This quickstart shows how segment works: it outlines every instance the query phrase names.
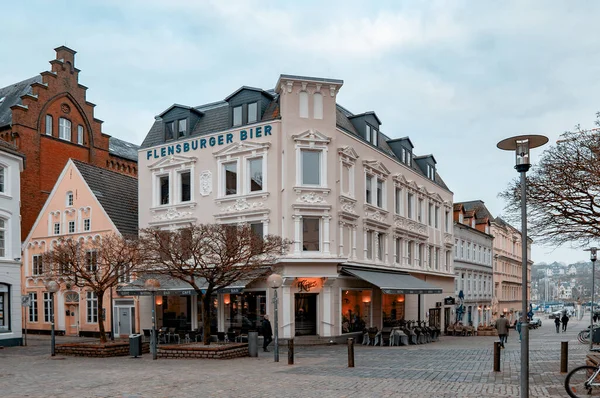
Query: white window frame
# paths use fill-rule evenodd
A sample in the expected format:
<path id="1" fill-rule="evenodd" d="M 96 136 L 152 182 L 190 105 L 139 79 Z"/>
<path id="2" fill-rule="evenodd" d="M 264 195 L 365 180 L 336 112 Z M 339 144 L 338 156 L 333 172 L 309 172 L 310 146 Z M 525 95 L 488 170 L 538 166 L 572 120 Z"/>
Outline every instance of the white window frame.
<path id="1" fill-rule="evenodd" d="M 301 228 L 300 233 L 300 238 L 299 236 L 301 242 L 300 247 L 302 253 L 323 253 L 323 244 L 324 246 L 323 237 L 323 224 L 322 217 L 314 215 L 307 215 L 302 217 L 300 228 Z M 304 244 L 304 221 L 307 219 L 317 219 L 319 228 L 319 251 L 311 250 L 303 250 Z"/>
<path id="2" fill-rule="evenodd" d="M 374 192 L 376 197 L 375 200 L 375 204 L 378 208 L 385 209 L 387 208 L 386 197 L 386 179 L 381 177 L 377 177 L 375 181 L 375 190 Z M 381 198 L 380 196 L 378 188 L 379 188 L 379 184 L 381 181 Z"/>
<path id="3" fill-rule="evenodd" d="M 86 218 L 84 219 L 83 220 L 83 231 L 87 232 L 90 231 L 91 231 L 91 218 Z M 86 226 L 86 221 L 87 223 L 87 229 Z"/>
<path id="4" fill-rule="evenodd" d="M 243 119 L 243 106 L 241 105 L 233 107 L 232 108 L 232 126 L 234 127 L 238 127 L 243 125 L 244 124 Z M 240 116 L 239 123 L 236 123 L 235 118 L 236 111 L 238 108 L 240 112 Z"/>
<path id="5" fill-rule="evenodd" d="M 66 197 L 66 206 L 69 207 L 75 206 L 74 205 L 74 195 L 72 191 L 68 191 Z"/>
<path id="6" fill-rule="evenodd" d="M 43 258 L 41 254 L 35 254 L 33 255 L 32 256 L 32 264 L 31 275 L 34 276 L 39 276 L 43 275 Z"/>
<path id="7" fill-rule="evenodd" d="M 28 313 L 29 322 L 36 323 L 38 322 L 38 303 L 37 292 L 30 292 L 28 293 L 30 302 L 29 307 L 29 315 Z"/>
<path id="8" fill-rule="evenodd" d="M 438 229 L 440 228 L 439 221 L 440 210 L 440 206 L 435 205 L 434 214 L 434 228 Z"/>
<path id="9" fill-rule="evenodd" d="M 195 191 L 193 171 L 192 169 L 182 169 L 176 171 L 177 190 L 176 195 L 176 203 L 190 203 L 195 201 L 194 195 Z M 182 186 L 182 175 L 189 172 L 190 176 L 190 199 L 186 201 L 182 201 L 182 195 L 183 191 Z"/>
<path id="10" fill-rule="evenodd" d="M 247 108 L 247 124 L 257 123 L 258 122 L 259 114 L 259 109 L 258 102 L 256 101 L 254 102 L 248 103 Z M 256 109 L 254 113 L 254 120 L 251 120 L 251 117 L 252 113 L 250 110 L 251 105 L 255 105 L 256 107 Z"/>
<path id="11" fill-rule="evenodd" d="M 91 324 L 97 324 L 100 315 L 98 305 L 98 298 L 94 291 L 87 291 L 86 294 L 86 323 Z"/>
<path id="12" fill-rule="evenodd" d="M 71 234 L 75 233 L 76 231 L 76 227 L 75 222 L 74 220 L 70 220 L 69 222 L 68 220 L 68 233 Z"/>
<path id="13" fill-rule="evenodd" d="M 86 250 L 86 262 L 85 266 L 86 271 L 91 273 L 95 273 L 97 272 L 99 267 L 98 262 L 98 252 L 95 250 Z"/>
<path id="14" fill-rule="evenodd" d="M 53 225 L 53 234 L 56 235 L 60 235 L 61 231 L 61 227 L 60 222 L 54 222 Z"/>
<path id="15" fill-rule="evenodd" d="M 321 150 L 314 150 L 306 148 L 300 149 L 300 180 L 299 186 L 308 187 L 322 187 L 324 178 L 326 178 L 326 174 L 323 173 L 323 166 L 324 168 L 323 159 L 323 154 Z M 304 172 L 303 174 L 304 169 L 303 164 L 304 166 L 304 153 L 315 153 L 319 155 L 319 168 L 318 166 L 319 174 L 319 184 L 312 184 L 304 183 Z"/>
<path id="16" fill-rule="evenodd" d="M 155 174 L 156 187 L 157 187 L 156 191 L 155 204 L 157 206 L 167 206 L 171 205 L 172 201 L 172 179 L 170 173 L 166 172 L 166 173 Z M 168 178 L 168 199 L 167 203 L 162 203 L 161 179 L 161 178 L 166 177 Z"/>
<path id="17" fill-rule="evenodd" d="M 366 230 L 365 233 L 365 259 L 368 260 L 374 260 L 374 238 L 375 234 L 373 230 Z"/>
<path id="18" fill-rule="evenodd" d="M 424 201 L 422 198 L 417 198 L 417 221 L 420 223 L 424 223 L 423 207 Z"/>
<path id="19" fill-rule="evenodd" d="M 428 219 L 427 221 L 429 226 L 432 227 L 434 226 L 433 221 L 434 223 L 434 206 L 432 202 L 428 203 Z"/>
<path id="20" fill-rule="evenodd" d="M 239 196 L 241 195 L 241 174 L 240 159 L 232 159 L 220 162 L 219 161 L 220 189 L 220 197 L 227 198 Z M 226 174 L 225 167 L 230 164 L 236 164 L 236 194 L 226 194 Z"/>
<path id="21" fill-rule="evenodd" d="M 402 238 L 398 237 L 394 237 L 394 257 L 395 257 L 394 261 L 397 265 L 402 263 Z"/>
<path id="22" fill-rule="evenodd" d="M 9 251 L 9 246 L 8 242 L 9 234 L 9 220 L 0 216 L 0 258 L 4 258 L 8 257 Z"/>
<path id="23" fill-rule="evenodd" d="M 77 132 L 77 144 L 82 145 L 84 144 L 84 128 L 82 125 L 78 125 Z"/>
<path id="24" fill-rule="evenodd" d="M 340 162 L 340 169 L 341 191 L 342 194 L 354 199 L 355 197 L 355 180 L 356 160 L 358 159 L 358 155 L 354 149 L 349 146 L 338 149 L 338 153 Z M 344 188 L 344 176 L 347 170 L 348 176 L 348 186 Z"/>
<path id="25" fill-rule="evenodd" d="M 72 133 L 71 135 L 72 127 L 72 122 L 68 119 L 64 118 L 60 117 L 62 118 L 59 118 L 59 138 L 66 141 L 71 141 L 72 139 Z"/>
<path id="26" fill-rule="evenodd" d="M 402 201 L 403 195 L 403 189 L 400 187 L 396 186 L 395 189 L 394 208 L 395 214 L 404 216 L 403 215 L 403 199 Z"/>
<path id="27" fill-rule="evenodd" d="M 416 220 L 415 196 L 412 192 L 407 192 L 407 218 L 414 220 Z"/>
<path id="28" fill-rule="evenodd" d="M 5 166 L 0 164 L 0 193 L 8 194 L 7 193 L 7 186 L 8 188 L 7 179 L 8 175 L 7 170 L 9 169 Z"/>
<path id="29" fill-rule="evenodd" d="M 46 114 L 45 119 L 45 134 L 49 136 L 52 136 L 53 132 L 53 116 L 49 114 Z"/>
<path id="30" fill-rule="evenodd" d="M 331 140 L 330 138 L 315 130 L 308 130 L 301 134 L 292 136 L 295 142 L 296 160 L 296 187 L 309 187 L 327 189 L 328 165 L 328 145 Z M 320 174 L 319 185 L 304 185 L 302 182 L 302 150 L 320 151 Z"/>
<path id="31" fill-rule="evenodd" d="M 43 301 L 44 319 L 44 323 L 50 323 L 51 321 L 52 315 L 53 295 L 49 292 L 43 292 Z"/>
<path id="32" fill-rule="evenodd" d="M 266 155 L 259 156 L 252 156 L 244 158 L 245 166 L 244 174 L 245 186 L 245 192 L 248 194 L 263 192 L 267 192 L 266 185 L 266 174 L 267 168 Z M 259 160 L 259 158 L 261 162 L 262 184 L 261 190 L 251 191 L 251 185 L 252 177 L 250 174 L 251 171 L 250 164 L 251 161 Z"/>
<path id="33" fill-rule="evenodd" d="M 376 201 L 374 200 L 376 195 L 373 190 L 373 181 L 374 177 L 372 174 L 366 173 L 365 176 L 365 188 L 364 193 L 365 197 L 364 199 L 365 203 L 371 204 L 371 205 L 375 206 L 374 202 Z M 370 198 L 369 196 L 368 192 L 369 194 L 370 192 Z"/>

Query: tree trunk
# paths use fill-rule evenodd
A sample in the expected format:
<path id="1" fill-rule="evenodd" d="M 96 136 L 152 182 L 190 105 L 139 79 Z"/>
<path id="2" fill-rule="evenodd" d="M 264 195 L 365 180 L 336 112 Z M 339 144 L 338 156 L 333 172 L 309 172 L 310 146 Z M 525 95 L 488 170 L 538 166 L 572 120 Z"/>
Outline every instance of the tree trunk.
<path id="1" fill-rule="evenodd" d="M 103 297 L 105 292 L 103 291 L 98 291 L 100 292 L 96 292 L 98 303 L 98 322 L 100 337 L 100 342 L 102 343 L 106 343 L 107 341 L 103 316 Z"/>
<path id="2" fill-rule="evenodd" d="M 204 336 L 203 341 L 205 345 L 210 345 L 211 329 L 211 318 L 212 296 L 212 288 L 213 287 L 209 286 L 204 294 L 202 298 L 203 304 L 202 309 L 204 314 L 203 325 L 203 332 Z"/>

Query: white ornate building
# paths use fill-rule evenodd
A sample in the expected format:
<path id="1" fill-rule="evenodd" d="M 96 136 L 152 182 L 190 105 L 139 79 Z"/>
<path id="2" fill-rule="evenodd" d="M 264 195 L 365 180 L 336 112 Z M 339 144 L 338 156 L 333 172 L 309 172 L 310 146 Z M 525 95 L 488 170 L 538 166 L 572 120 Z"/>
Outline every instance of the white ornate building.
<path id="1" fill-rule="evenodd" d="M 140 227 L 175 228 L 193 223 L 248 223 L 260 234 L 275 234 L 294 241 L 287 256 L 273 266 L 285 278 L 279 297 L 280 336 L 315 335 L 330 337 L 359 331 L 366 326 L 388 327 L 400 320 L 425 320 L 442 326 L 450 321 L 451 306 L 444 306 L 443 298 L 454 293 L 452 194 L 437 172 L 433 155 L 415 156 L 410 138 L 391 139 L 380 131 L 381 122 L 374 112 L 353 114 L 335 102 L 342 80 L 280 75 L 274 91 L 243 87 L 219 102 L 197 107 L 173 105 L 158 116 L 139 151 Z M 256 323 L 267 313 L 272 315 L 271 293 L 262 279 L 245 283 L 242 293 L 236 290 L 223 291 L 215 297 L 216 330 L 223 331 L 239 326 L 242 316 Z M 199 315 L 197 297 L 180 295 L 176 299 L 166 286 L 167 309 L 158 309 L 166 320 L 179 311 L 195 329 Z M 142 327 L 149 325 L 150 300 L 141 298 Z"/>

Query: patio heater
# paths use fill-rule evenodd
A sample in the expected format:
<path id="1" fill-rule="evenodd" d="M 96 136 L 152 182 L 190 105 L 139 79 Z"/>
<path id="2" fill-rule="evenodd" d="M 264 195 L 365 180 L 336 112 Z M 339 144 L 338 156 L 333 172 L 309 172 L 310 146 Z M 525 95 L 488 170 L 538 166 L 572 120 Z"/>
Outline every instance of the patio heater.
<path id="1" fill-rule="evenodd" d="M 541 135 L 521 135 L 502 140 L 497 145 L 498 149 L 515 151 L 516 161 L 515 169 L 520 173 L 521 199 L 521 219 L 522 249 L 522 305 L 521 318 L 522 316 L 521 331 L 522 338 L 521 345 L 521 398 L 529 398 L 529 333 L 527 295 L 528 291 L 527 280 L 527 250 L 528 246 L 527 239 L 527 198 L 526 173 L 531 167 L 529 150 L 533 148 L 540 147 L 548 142 L 548 138 Z"/>
<path id="2" fill-rule="evenodd" d="M 45 284 L 46 289 L 50 295 L 50 309 L 51 331 L 51 356 L 55 356 L 55 332 L 54 309 L 54 294 L 60 289 L 58 282 L 52 280 L 48 280 Z"/>
<path id="3" fill-rule="evenodd" d="M 278 288 L 283 284 L 283 278 L 278 274 L 271 274 L 267 279 L 267 285 L 273 289 L 274 293 L 273 304 L 274 302 L 274 362 L 279 362 L 279 355 L 278 332 Z"/>
<path id="4" fill-rule="evenodd" d="M 597 247 L 592 247 L 584 251 L 590 251 L 590 259 L 592 263 L 592 286 L 591 297 L 590 328 L 590 350 L 594 349 L 593 348 L 593 325 L 594 327 L 593 319 L 594 313 L 595 279 L 595 263 L 597 259 Z"/>
<path id="5" fill-rule="evenodd" d="M 144 285 L 146 289 L 150 291 L 152 295 L 152 327 L 151 340 L 152 354 L 153 360 L 157 360 L 157 342 L 158 342 L 156 330 L 156 305 L 155 298 L 156 292 L 160 287 L 160 282 L 156 279 L 149 279 L 145 281 Z"/>

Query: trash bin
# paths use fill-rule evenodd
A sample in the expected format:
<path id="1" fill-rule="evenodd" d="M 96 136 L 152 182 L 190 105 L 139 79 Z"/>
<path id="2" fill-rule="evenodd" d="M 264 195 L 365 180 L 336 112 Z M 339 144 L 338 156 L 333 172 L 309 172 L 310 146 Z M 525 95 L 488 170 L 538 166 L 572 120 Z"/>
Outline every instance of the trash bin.
<path id="1" fill-rule="evenodd" d="M 140 334 L 132 334 L 130 335 L 129 336 L 129 344 L 130 356 L 137 358 L 138 356 L 142 356 L 142 335 Z"/>
<path id="2" fill-rule="evenodd" d="M 254 331 L 249 331 L 248 334 L 248 342 L 249 356 L 252 357 L 257 357 L 258 355 L 258 332 Z"/>
<path id="3" fill-rule="evenodd" d="M 595 344 L 599 344 L 600 342 L 600 327 L 596 327 L 593 329 L 592 338 L 592 342 Z"/>

